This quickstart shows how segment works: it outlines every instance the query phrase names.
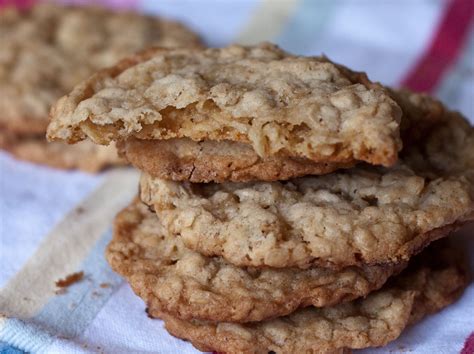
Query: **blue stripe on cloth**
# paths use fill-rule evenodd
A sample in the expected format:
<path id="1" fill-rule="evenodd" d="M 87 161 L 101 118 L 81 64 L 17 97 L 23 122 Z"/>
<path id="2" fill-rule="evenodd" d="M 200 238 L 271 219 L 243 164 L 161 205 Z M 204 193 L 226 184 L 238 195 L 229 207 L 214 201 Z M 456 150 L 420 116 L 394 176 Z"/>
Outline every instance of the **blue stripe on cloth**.
<path id="1" fill-rule="evenodd" d="M 322 0 L 318 1 L 308 0 L 302 0 L 295 13 L 278 38 L 276 38 L 276 43 L 284 49 L 290 52 L 298 54 L 313 54 L 315 47 L 319 44 L 315 39 L 322 31 L 325 25 L 329 22 L 330 16 L 332 14 L 336 4 L 333 0 Z"/>
<path id="2" fill-rule="evenodd" d="M 470 90 L 466 90 L 466 87 L 461 84 L 464 83 L 473 85 L 474 59 L 474 26 L 472 26 L 471 31 L 467 39 L 463 49 L 462 54 L 453 67 L 442 80 L 441 84 L 436 91 L 437 96 L 451 107 L 460 107 L 461 105 L 459 101 L 462 100 L 462 95 L 463 91 L 472 96 L 473 88 L 472 86 Z M 470 112 L 463 112 L 470 117 L 468 118 L 474 119 L 473 115 L 472 97 L 466 98 L 466 100 L 470 102 Z"/>
<path id="3" fill-rule="evenodd" d="M 79 282 L 68 287 L 64 294 L 54 296 L 42 309 L 38 314 L 26 322 L 16 319 L 7 319 L 0 333 L 0 340 L 17 347 L 28 352 L 44 352 L 56 338 L 69 339 L 80 336 L 122 282 L 120 277 L 112 271 L 106 262 L 104 255 L 106 246 L 112 237 L 110 228 L 96 244 L 78 270 L 84 272 L 84 279 Z"/>
<path id="4" fill-rule="evenodd" d="M 54 338 L 53 336 L 34 325 L 34 324 L 11 318 L 7 320 L 0 332 L 0 340 L 22 350 L 33 353 L 38 353 L 43 351 L 53 342 Z"/>
<path id="5" fill-rule="evenodd" d="M 0 354 L 24 354 L 25 352 L 14 347 L 6 343 L 2 342 L 0 342 Z"/>
<path id="6" fill-rule="evenodd" d="M 67 288 L 65 294 L 56 296 L 49 301 L 40 312 L 31 320 L 54 334 L 65 338 L 74 338 L 82 333 L 104 305 L 121 282 L 121 278 L 111 270 L 105 259 L 105 249 L 111 238 L 111 230 L 108 230 L 97 243 L 84 262 L 82 266 L 78 271 L 84 271 L 84 280 Z M 106 287 L 101 287 L 101 284 L 106 284 Z"/>

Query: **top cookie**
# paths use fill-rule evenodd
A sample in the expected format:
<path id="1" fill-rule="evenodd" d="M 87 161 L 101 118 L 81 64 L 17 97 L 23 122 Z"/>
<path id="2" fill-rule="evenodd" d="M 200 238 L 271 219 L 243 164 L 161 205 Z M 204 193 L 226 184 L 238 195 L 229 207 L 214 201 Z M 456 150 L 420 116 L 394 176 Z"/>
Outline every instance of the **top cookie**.
<path id="1" fill-rule="evenodd" d="M 353 167 L 355 162 L 346 163 L 338 162 L 315 162 L 306 158 L 297 158 L 277 155 L 263 158 L 259 157 L 249 144 L 236 142 L 207 140 L 201 141 L 194 141 L 188 138 L 184 138 L 161 140 L 152 140 L 129 138 L 118 143 L 117 147 L 120 155 L 137 168 L 154 177 L 176 181 L 188 181 L 196 183 L 221 182 L 229 181 L 233 182 L 268 181 L 285 180 L 308 175 L 320 175 L 330 173 L 339 169 Z M 411 145 L 432 129 L 449 114 L 444 106 L 434 98 L 405 90 L 389 91 L 392 97 L 402 109 L 401 131 L 400 132 L 404 145 Z"/>
<path id="2" fill-rule="evenodd" d="M 8 8 L 0 12 L 0 114 L 0 128 L 6 129 L 17 134 L 44 134 L 48 123 L 48 113 L 53 102 L 72 89 L 74 85 L 86 78 L 99 69 L 112 65 L 124 57 L 151 45 L 158 45 L 168 47 L 194 45 L 199 43 L 197 36 L 176 22 L 125 12 L 119 12 L 93 7 L 65 7 L 49 4 L 42 4 L 25 11 Z"/>
<path id="3" fill-rule="evenodd" d="M 51 112 L 51 122 L 48 129 L 48 139 L 75 142 L 88 137 L 101 144 L 130 137 L 150 139 L 190 138 L 194 140 L 228 140 L 250 144 L 259 156 L 283 155 L 310 159 L 317 162 L 339 162 L 364 161 L 375 164 L 391 165 L 396 161 L 401 145 L 399 134 L 400 109 L 383 87 L 370 82 L 364 74 L 356 73 L 323 57 L 300 57 L 289 54 L 270 44 L 262 44 L 252 47 L 232 46 L 220 49 L 154 49 L 129 58 L 109 69 L 103 70 L 75 87 L 71 93 L 57 102 Z"/>

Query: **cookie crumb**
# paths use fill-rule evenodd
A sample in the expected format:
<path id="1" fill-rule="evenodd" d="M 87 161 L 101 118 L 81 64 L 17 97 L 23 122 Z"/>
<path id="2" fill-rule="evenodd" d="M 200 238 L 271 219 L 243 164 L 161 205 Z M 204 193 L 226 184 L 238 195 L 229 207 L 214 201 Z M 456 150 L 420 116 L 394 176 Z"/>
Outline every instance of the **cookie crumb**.
<path id="1" fill-rule="evenodd" d="M 81 214 L 85 212 L 85 209 L 82 207 L 77 207 L 76 209 L 76 213 L 79 214 Z"/>
<path id="2" fill-rule="evenodd" d="M 411 350 L 409 348 L 404 345 L 398 345 L 398 350 L 399 348 L 400 353 L 404 353 L 411 352 Z"/>
<path id="3" fill-rule="evenodd" d="M 60 288 L 66 288 L 82 280 L 84 276 L 84 273 L 85 272 L 82 271 L 74 273 L 67 275 L 64 279 L 60 279 L 55 282 L 56 286 Z"/>
<path id="4" fill-rule="evenodd" d="M 66 293 L 67 292 L 65 288 L 61 288 L 55 291 L 56 296 L 57 295 L 62 295 Z"/>
<path id="5" fill-rule="evenodd" d="M 102 283 L 98 286 L 100 286 L 100 288 L 107 288 L 111 287 L 111 284 L 109 283 Z"/>

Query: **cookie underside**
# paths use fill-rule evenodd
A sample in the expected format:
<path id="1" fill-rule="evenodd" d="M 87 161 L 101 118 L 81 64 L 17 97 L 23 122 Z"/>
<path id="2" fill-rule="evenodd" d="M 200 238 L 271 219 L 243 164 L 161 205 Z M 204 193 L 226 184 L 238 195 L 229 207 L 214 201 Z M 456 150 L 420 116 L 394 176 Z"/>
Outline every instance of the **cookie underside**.
<path id="1" fill-rule="evenodd" d="M 177 181 L 187 181 L 195 183 L 223 182 L 227 181 L 242 182 L 257 180 L 267 181 L 284 180 L 301 176 L 327 174 L 339 169 L 352 167 L 353 163 L 318 163 L 308 159 L 277 156 L 262 158 L 257 155 L 250 145 L 228 141 L 207 141 L 197 142 L 187 138 L 162 140 L 145 140 L 132 138 L 118 143 L 120 155 L 140 170 L 144 171 L 155 177 Z"/>

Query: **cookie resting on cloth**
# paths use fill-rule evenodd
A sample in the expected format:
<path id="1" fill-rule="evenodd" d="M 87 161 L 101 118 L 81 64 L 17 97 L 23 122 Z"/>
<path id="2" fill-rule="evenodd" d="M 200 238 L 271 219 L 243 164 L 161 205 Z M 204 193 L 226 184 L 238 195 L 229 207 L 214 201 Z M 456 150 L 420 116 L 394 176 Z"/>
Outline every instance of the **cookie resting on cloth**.
<path id="1" fill-rule="evenodd" d="M 383 285 L 389 276 L 397 273 L 405 267 L 405 263 L 394 265 L 351 267 L 338 271 L 322 268 L 315 268 L 304 270 L 295 268 L 283 269 L 264 269 L 238 268 L 217 257 L 208 258 L 186 248 L 178 237 L 169 235 L 163 230 L 157 217 L 141 202 L 135 201 L 118 215 L 115 222 L 114 235 L 106 253 L 107 259 L 113 269 L 124 277 L 130 283 L 136 294 L 146 302 L 150 315 L 156 315 L 163 311 L 183 319 L 198 318 L 204 320 L 241 322 L 258 321 L 269 318 L 289 314 L 299 307 L 313 305 L 319 307 L 332 305 L 364 296 Z"/>
<path id="2" fill-rule="evenodd" d="M 23 160 L 52 167 L 63 169 L 78 169 L 86 172 L 95 173 L 103 170 L 108 167 L 124 165 L 127 162 L 119 157 L 114 144 L 107 146 L 96 145 L 89 141 L 84 141 L 77 144 L 68 146 L 59 142 L 47 142 L 43 135 L 35 137 L 16 137 L 10 134 L 4 132 L 0 132 L 0 148 L 7 151 L 17 158 Z"/>
<path id="3" fill-rule="evenodd" d="M 218 49 L 156 49 L 132 56 L 111 68 L 103 70 L 75 87 L 71 92 L 56 103 L 51 112 L 51 122 L 48 128 L 48 138 L 52 140 L 79 141 L 87 137 L 100 144 L 132 137 L 151 139 L 189 138 L 195 140 L 225 140 L 248 143 L 261 158 L 276 155 L 311 159 L 316 162 L 332 162 L 353 163 L 357 161 L 366 161 L 374 164 L 391 165 L 396 161 L 401 145 L 399 134 L 400 109 L 382 86 L 370 82 L 364 74 L 353 72 L 322 57 L 304 57 L 292 55 L 269 43 L 248 47 L 235 45 Z"/>
<path id="4" fill-rule="evenodd" d="M 446 249 L 428 250 L 400 275 L 391 280 L 379 290 L 371 293 L 367 297 L 331 307 L 301 309 L 288 316 L 255 323 L 239 324 L 226 322 L 216 323 L 193 320 L 184 321 L 165 313 L 159 315 L 165 322 L 166 329 L 174 336 L 188 340 L 199 350 L 223 352 L 230 354 L 239 353 L 266 354 L 271 351 L 277 354 L 302 353 L 341 353 L 346 349 L 357 349 L 382 346 L 396 339 L 407 326 L 422 319 L 426 315 L 436 312 L 454 302 L 469 282 L 464 269 L 460 264 L 459 252 L 443 255 Z"/>
<path id="5" fill-rule="evenodd" d="M 409 146 L 402 152 L 401 159 L 396 166 L 389 168 L 364 165 L 322 176 L 305 177 L 282 182 L 268 182 L 205 184 L 167 181 L 143 174 L 141 180 L 141 200 L 153 207 L 166 229 L 173 234 L 180 235 L 186 246 L 208 256 L 221 256 L 231 263 L 239 266 L 306 267 L 313 265 L 330 267 L 397 262 L 408 259 L 432 241 L 444 236 L 464 223 L 474 218 L 474 182 L 473 174 L 474 128 L 460 116 L 451 112 L 448 116 L 425 134 L 425 138 Z"/>

